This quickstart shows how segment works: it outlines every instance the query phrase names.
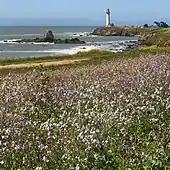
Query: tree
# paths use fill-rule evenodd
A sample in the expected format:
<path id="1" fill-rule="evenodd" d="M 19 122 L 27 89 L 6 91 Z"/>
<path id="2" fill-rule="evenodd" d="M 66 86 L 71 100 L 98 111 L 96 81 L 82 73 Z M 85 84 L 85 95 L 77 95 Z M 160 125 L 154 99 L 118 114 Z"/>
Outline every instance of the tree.
<path id="1" fill-rule="evenodd" d="M 170 26 L 165 22 L 161 21 L 160 24 L 160 26 L 164 28 L 168 28 Z"/>
<path id="2" fill-rule="evenodd" d="M 160 27 L 160 23 L 156 21 L 153 23 L 157 25 L 157 27 Z"/>
<path id="3" fill-rule="evenodd" d="M 164 28 L 168 28 L 169 26 L 167 23 L 162 21 L 160 22 L 155 21 L 154 24 L 156 24 L 158 28 L 159 27 Z"/>
<path id="4" fill-rule="evenodd" d="M 147 28 L 149 27 L 148 24 L 144 24 L 144 27 Z"/>

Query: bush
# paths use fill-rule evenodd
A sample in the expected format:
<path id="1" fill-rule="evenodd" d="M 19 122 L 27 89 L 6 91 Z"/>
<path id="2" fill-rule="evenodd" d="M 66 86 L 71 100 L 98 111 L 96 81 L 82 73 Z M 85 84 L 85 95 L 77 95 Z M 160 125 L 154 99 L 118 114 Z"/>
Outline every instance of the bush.
<path id="1" fill-rule="evenodd" d="M 144 27 L 147 28 L 149 27 L 148 24 L 144 24 Z"/>

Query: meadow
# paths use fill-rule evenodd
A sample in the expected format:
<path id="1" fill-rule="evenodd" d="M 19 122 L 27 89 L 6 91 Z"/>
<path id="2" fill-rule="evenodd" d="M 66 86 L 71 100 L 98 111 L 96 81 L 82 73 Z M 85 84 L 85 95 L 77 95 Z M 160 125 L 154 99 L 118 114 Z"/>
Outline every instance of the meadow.
<path id="1" fill-rule="evenodd" d="M 152 49 L 143 49 L 143 53 L 136 52 L 128 52 L 116 55 L 122 55 L 122 57 L 107 57 L 101 61 L 100 57 L 95 56 L 94 60 L 81 64 L 67 66 L 40 68 L 33 68 L 26 71 L 13 71 L 5 72 L 1 70 L 0 85 L 0 169 L 7 170 L 110 170 L 170 170 L 170 53 L 167 51 L 157 53 Z"/>

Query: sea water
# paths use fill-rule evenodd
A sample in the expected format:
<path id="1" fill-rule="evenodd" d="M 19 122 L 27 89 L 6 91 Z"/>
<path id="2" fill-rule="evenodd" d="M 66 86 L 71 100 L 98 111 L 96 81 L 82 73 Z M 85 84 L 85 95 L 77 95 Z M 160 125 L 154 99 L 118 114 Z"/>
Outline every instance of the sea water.
<path id="1" fill-rule="evenodd" d="M 32 26 L 30 27 L 0 27 L 0 57 L 7 57 L 36 56 L 55 55 L 70 54 L 74 54 L 78 52 L 79 51 L 87 51 L 93 49 L 98 49 L 109 50 L 114 52 L 115 51 L 121 50 L 125 48 L 127 42 L 131 40 L 137 40 L 137 38 L 136 37 L 110 36 L 104 37 L 100 36 L 88 35 L 97 27 L 51 27 L 45 26 L 47 27 L 41 27 L 43 26 L 37 27 Z M 53 34 L 54 34 L 55 38 L 59 38 L 63 39 L 68 38 L 73 38 L 77 37 L 81 40 L 86 42 L 86 44 L 60 44 L 38 43 L 21 43 L 23 44 L 11 42 L 14 40 L 22 39 L 27 38 L 43 37 L 44 35 L 48 30 L 52 30 Z"/>

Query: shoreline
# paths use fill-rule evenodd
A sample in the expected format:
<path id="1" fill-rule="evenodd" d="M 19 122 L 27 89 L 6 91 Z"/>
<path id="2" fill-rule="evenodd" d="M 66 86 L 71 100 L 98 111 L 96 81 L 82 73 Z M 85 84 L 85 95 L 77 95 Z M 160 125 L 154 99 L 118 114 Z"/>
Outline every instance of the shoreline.
<path id="1" fill-rule="evenodd" d="M 0 43 L 2 43 L 1 48 L 1 56 L 6 57 L 30 56 L 55 55 L 70 54 L 74 54 L 79 51 L 88 51 L 93 49 L 97 49 L 108 50 L 115 52 L 123 50 L 127 48 L 127 42 L 125 41 L 137 41 L 137 38 L 132 37 L 128 37 L 130 38 L 120 36 L 120 38 L 114 37 L 108 38 L 110 37 L 104 37 L 92 35 L 91 34 L 95 28 L 94 29 L 90 31 L 85 29 L 86 30 L 63 30 L 63 32 L 50 28 L 47 30 L 51 29 L 52 30 L 50 34 L 51 37 L 52 35 L 52 40 L 48 36 L 49 31 L 44 35 L 41 33 L 45 31 L 43 30 L 38 30 L 36 31 L 28 34 L 28 32 L 23 32 L 23 36 L 20 32 L 13 33 L 9 37 L 5 35 L 4 37 L 0 35 L 1 39 Z M 61 41 L 61 44 L 54 44 L 55 40 Z M 65 41 L 63 40 L 69 40 L 69 43 L 64 43 Z M 72 44 L 70 41 L 77 43 L 77 44 Z M 86 42 L 82 44 L 79 44 L 81 42 Z M 41 42 L 43 41 L 50 41 L 48 42 Z M 77 40 L 79 39 L 80 41 Z"/>
<path id="2" fill-rule="evenodd" d="M 6 58 L 0 59 L 0 70 L 8 70 L 13 69 L 11 70 L 23 68 L 40 68 L 42 67 L 47 68 L 53 66 L 75 65 L 85 62 L 90 64 L 91 63 L 96 64 L 102 62 L 102 60 L 119 59 L 139 57 L 143 54 L 149 54 L 153 55 L 160 54 L 170 53 L 170 48 L 166 47 L 146 46 L 139 48 L 125 51 L 116 53 L 113 53 L 109 51 L 101 50 L 92 50 L 84 52 L 79 52 L 75 54 L 71 55 L 53 56 L 30 57 L 24 58 L 26 57 L 18 58 Z"/>
<path id="3" fill-rule="evenodd" d="M 5 51 L 1 50 L 1 58 L 14 58 L 14 56 L 11 56 L 12 53 L 19 53 L 19 56 L 16 54 L 16 57 L 28 57 L 37 56 L 35 57 L 46 56 L 54 56 L 59 55 L 57 56 L 66 55 L 73 55 L 77 53 L 78 52 L 87 52 L 91 50 L 101 50 L 110 51 L 114 53 L 123 51 L 133 49 L 138 47 L 138 40 L 136 39 L 127 40 L 125 39 L 126 40 L 121 40 L 105 41 L 87 42 L 84 44 L 76 45 L 74 44 L 69 46 L 67 45 L 61 49 L 56 46 L 56 49 L 54 45 L 55 44 L 39 44 L 33 43 L 35 44 L 26 43 L 22 44 L 21 45 L 30 45 L 29 49 L 33 45 L 37 46 L 37 50 L 21 51 L 23 50 L 15 50 L 14 52 L 9 50 Z M 19 43 L 17 44 L 15 43 L 14 45 L 19 45 L 21 44 Z M 43 46 L 45 45 L 45 49 L 43 49 Z M 41 47 L 38 49 L 39 45 Z M 28 53 L 28 55 L 25 54 Z M 9 45 L 10 47 L 10 42 Z M 31 54 L 32 52 L 32 56 Z"/>
<path id="4" fill-rule="evenodd" d="M 105 56 L 112 55 L 112 53 L 108 51 L 100 50 L 91 50 L 89 51 L 81 52 L 77 52 L 76 54 L 70 55 L 68 54 L 64 55 L 52 56 L 47 56 L 31 57 L 27 57 L 5 58 L 0 58 L 0 67 L 2 67 L 8 65 L 8 66 L 14 64 L 32 64 L 41 63 L 39 64 L 50 62 L 54 62 L 68 60 L 81 60 L 85 58 L 93 58 L 97 56 Z"/>
<path id="5" fill-rule="evenodd" d="M 168 34 L 166 33 L 170 30 L 166 29 L 157 29 L 153 34 L 153 30 L 147 29 L 151 31 L 142 32 L 138 38 L 138 40 L 122 40 L 103 42 L 94 42 L 93 45 L 89 43 L 68 49 L 64 49 L 59 53 L 50 55 L 32 56 L 12 57 L 6 57 L 0 58 L 0 67 L 2 68 L 6 68 L 2 66 L 9 65 L 10 65 L 14 64 L 17 68 L 16 64 L 24 64 L 24 67 L 28 66 L 32 64 L 34 66 L 41 65 L 44 63 L 48 63 L 47 65 L 51 65 L 53 61 L 55 63 L 60 61 L 69 60 L 80 60 L 83 58 L 87 58 L 87 55 L 91 59 L 98 57 L 99 58 L 107 56 L 109 56 L 113 57 L 135 52 L 147 51 L 150 52 L 154 50 L 160 52 L 159 50 L 161 49 L 165 51 L 169 50 L 168 46 L 167 48 L 164 47 L 160 48 L 157 46 L 152 46 L 152 44 L 148 44 L 144 42 L 146 42 L 153 38 L 156 34 L 162 32 Z M 113 29 L 111 28 L 104 28 L 107 29 Z M 104 49 L 107 45 L 107 50 L 106 48 Z M 156 40 L 154 43 L 157 42 Z M 64 51 L 63 53 L 61 52 Z"/>

